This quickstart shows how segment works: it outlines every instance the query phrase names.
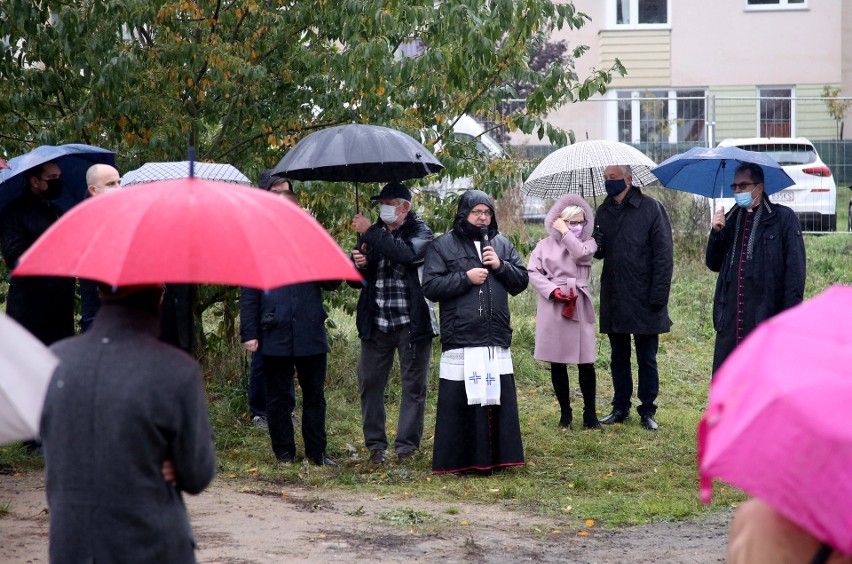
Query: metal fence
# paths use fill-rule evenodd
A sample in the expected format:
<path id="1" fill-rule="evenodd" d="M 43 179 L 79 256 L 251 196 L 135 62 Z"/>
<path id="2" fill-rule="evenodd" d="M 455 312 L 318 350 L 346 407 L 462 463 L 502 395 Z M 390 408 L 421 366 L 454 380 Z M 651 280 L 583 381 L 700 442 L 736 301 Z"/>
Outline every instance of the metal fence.
<path id="1" fill-rule="evenodd" d="M 852 140 L 844 140 L 846 117 L 852 118 L 852 98 L 816 96 L 792 96 L 789 89 L 761 89 L 762 96 L 752 96 L 711 94 L 696 96 L 696 91 L 670 91 L 616 92 L 612 98 L 590 100 L 571 107 L 571 115 L 586 128 L 585 138 L 616 138 L 637 148 L 657 162 L 696 146 L 714 147 L 725 140 L 742 140 L 748 138 L 805 138 L 812 143 L 817 158 L 830 170 L 830 175 L 800 156 L 780 152 L 780 158 L 790 157 L 785 162 L 797 185 L 771 198 L 795 209 L 807 232 L 840 231 L 852 231 L 852 222 L 849 218 L 852 177 Z M 552 146 L 531 144 L 512 147 L 520 158 L 539 159 L 556 149 Z M 507 108 L 517 108 L 522 100 L 503 105 Z"/>

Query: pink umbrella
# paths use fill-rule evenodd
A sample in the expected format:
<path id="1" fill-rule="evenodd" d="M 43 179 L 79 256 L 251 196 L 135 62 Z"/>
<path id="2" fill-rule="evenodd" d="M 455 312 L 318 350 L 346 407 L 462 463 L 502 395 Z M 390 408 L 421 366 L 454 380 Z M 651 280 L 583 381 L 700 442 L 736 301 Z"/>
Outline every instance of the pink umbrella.
<path id="1" fill-rule="evenodd" d="M 763 323 L 735 350 L 716 375 L 711 386 L 709 404 L 698 428 L 698 452 L 702 502 L 708 503 L 712 495 L 712 478 L 716 477 L 764 501 L 818 539 L 847 554 L 852 553 L 852 386 L 852 287 L 834 286 L 818 296 Z"/>

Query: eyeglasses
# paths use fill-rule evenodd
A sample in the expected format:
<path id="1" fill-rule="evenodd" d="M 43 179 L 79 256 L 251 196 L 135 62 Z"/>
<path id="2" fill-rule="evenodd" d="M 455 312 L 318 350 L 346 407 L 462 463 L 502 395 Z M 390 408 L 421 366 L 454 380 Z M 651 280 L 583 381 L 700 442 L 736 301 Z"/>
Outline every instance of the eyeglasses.
<path id="1" fill-rule="evenodd" d="M 473 210 L 469 213 L 477 217 L 491 217 L 493 213 L 489 210 Z"/>
<path id="2" fill-rule="evenodd" d="M 744 190 L 749 186 L 755 186 L 762 183 L 758 182 L 742 182 L 740 183 L 735 183 L 731 184 L 731 188 L 736 191 L 737 190 Z"/>
<path id="3" fill-rule="evenodd" d="M 572 227 L 583 226 L 584 226 L 589 222 L 586 220 L 583 220 L 579 221 L 568 221 L 567 224 Z"/>

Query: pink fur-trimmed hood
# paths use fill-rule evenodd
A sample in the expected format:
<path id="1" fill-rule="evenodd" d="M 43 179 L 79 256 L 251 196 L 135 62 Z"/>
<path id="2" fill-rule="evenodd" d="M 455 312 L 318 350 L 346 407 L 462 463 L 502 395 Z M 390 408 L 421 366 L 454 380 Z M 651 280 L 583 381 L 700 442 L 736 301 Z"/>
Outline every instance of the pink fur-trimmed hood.
<path id="1" fill-rule="evenodd" d="M 582 242 L 589 239 L 594 228 L 594 215 L 591 207 L 582 196 L 574 194 L 568 194 L 559 198 L 547 214 L 545 220 L 545 227 L 550 234 L 561 238 L 562 236 L 552 227 L 552 223 L 565 208 L 570 205 L 578 205 L 584 212 L 587 222 L 583 229 L 579 238 Z"/>

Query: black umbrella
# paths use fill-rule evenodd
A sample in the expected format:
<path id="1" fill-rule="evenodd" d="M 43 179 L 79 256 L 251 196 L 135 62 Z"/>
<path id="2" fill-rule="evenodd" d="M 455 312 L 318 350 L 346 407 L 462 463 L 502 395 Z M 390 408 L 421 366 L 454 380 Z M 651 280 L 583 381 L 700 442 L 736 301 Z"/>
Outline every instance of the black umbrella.
<path id="1" fill-rule="evenodd" d="M 358 206 L 358 182 L 391 182 L 423 177 L 445 168 L 424 146 L 405 133 L 387 127 L 356 124 L 349 124 L 316 131 L 307 136 L 296 144 L 273 170 L 272 175 L 301 181 L 318 180 L 335 182 L 344 181 L 356 183 L 356 209 Z"/>

